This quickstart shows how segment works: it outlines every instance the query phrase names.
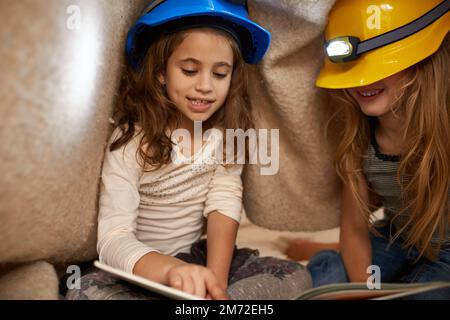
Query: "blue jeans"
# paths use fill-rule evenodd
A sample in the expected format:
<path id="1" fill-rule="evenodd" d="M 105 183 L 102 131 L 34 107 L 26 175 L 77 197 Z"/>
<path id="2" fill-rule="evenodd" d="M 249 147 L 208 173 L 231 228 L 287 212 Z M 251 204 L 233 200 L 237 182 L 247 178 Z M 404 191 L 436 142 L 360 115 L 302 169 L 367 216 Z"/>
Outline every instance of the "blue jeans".
<path id="1" fill-rule="evenodd" d="M 388 223 L 384 226 L 376 229 L 382 236 L 376 236 L 370 233 L 370 238 L 372 246 L 372 265 L 376 265 L 380 267 L 381 275 L 381 282 L 418 283 L 436 281 L 450 281 L 450 247 L 448 244 L 440 250 L 439 256 L 436 261 L 431 261 L 423 257 L 417 260 L 419 253 L 416 248 L 406 249 L 401 246 L 400 240 L 397 240 L 389 246 L 390 223 Z M 331 250 L 326 250 L 318 253 L 311 259 L 307 267 L 311 274 L 314 287 L 329 284 L 350 282 L 344 265 L 342 257 L 338 252 Z M 450 300 L 450 288 L 447 288 L 414 295 L 407 298 L 409 299 L 443 299 Z"/>

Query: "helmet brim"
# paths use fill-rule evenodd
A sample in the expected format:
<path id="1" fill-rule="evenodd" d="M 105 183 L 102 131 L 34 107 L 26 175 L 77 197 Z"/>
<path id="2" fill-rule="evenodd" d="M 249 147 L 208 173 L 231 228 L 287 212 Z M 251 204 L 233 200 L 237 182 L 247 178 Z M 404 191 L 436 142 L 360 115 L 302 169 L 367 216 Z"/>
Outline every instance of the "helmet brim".
<path id="1" fill-rule="evenodd" d="M 243 54 L 245 62 L 252 64 L 258 63 L 266 53 L 269 48 L 272 34 L 257 24 L 249 20 L 227 11 L 218 11 L 211 8 L 198 7 L 197 11 L 192 5 L 189 10 L 183 11 L 183 8 L 178 8 L 172 12 L 167 13 L 163 16 L 161 15 L 146 15 L 140 18 L 129 32 L 126 47 L 126 51 L 130 64 L 135 66 L 139 64 L 139 61 L 135 61 L 137 56 L 135 51 L 137 39 L 142 31 L 152 29 L 158 27 L 162 27 L 167 24 L 191 17 L 217 17 L 229 22 L 233 23 L 246 30 L 251 40 L 251 45 L 246 44 Z"/>
<path id="2" fill-rule="evenodd" d="M 342 89 L 369 85 L 406 69 L 430 56 L 437 51 L 449 31 L 450 21 L 450 13 L 447 14 L 427 27 L 416 33 L 399 41 L 386 46 L 364 54 L 360 56 L 357 60 L 340 63 L 333 63 L 325 57 L 325 62 L 319 74 L 316 82 L 316 86 L 324 88 L 335 89 Z"/>

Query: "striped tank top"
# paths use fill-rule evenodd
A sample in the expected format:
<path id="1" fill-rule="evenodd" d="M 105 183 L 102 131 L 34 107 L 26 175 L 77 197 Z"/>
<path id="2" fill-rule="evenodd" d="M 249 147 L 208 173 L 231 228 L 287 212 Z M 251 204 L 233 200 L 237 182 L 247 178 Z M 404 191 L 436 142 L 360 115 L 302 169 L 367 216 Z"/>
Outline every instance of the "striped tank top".
<path id="1" fill-rule="evenodd" d="M 384 209 L 385 219 L 389 221 L 396 230 L 399 230 L 405 226 L 409 216 L 408 212 L 401 209 L 405 207 L 401 194 L 401 187 L 397 177 L 397 173 L 400 160 L 398 156 L 387 155 L 380 152 L 375 137 L 373 129 L 372 135 L 366 156 L 363 162 L 363 172 L 368 183 L 372 189 L 378 196 Z M 446 247 L 450 242 L 450 229 L 447 223 L 446 236 Z M 449 208 L 450 206 L 450 191 L 449 193 Z M 437 235 L 432 238 L 437 238 Z"/>

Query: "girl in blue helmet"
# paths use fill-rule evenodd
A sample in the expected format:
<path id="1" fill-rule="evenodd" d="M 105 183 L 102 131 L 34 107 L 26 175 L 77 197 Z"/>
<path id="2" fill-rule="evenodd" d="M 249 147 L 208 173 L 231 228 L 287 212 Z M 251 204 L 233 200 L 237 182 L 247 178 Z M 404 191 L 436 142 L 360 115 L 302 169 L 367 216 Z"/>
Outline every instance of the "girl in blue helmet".
<path id="1" fill-rule="evenodd" d="M 115 119 L 117 126 L 112 135 L 103 163 L 97 247 L 100 261 L 129 273 L 141 276 L 203 298 L 222 299 L 283 299 L 295 297 L 296 293 L 311 286 L 309 272 L 299 264 L 272 258 L 259 258 L 256 250 L 234 248 L 242 207 L 241 164 L 225 164 L 218 160 L 224 145 L 217 135 L 227 129 L 248 129 L 253 127 L 243 62 L 257 63 L 269 47 L 270 33 L 248 19 L 245 5 L 228 1 L 152 1 L 143 15 L 130 30 L 127 42 L 128 66 L 120 94 L 119 104 Z M 152 292 L 137 291 L 99 270 L 91 270 L 81 278 L 81 290 L 72 290 L 65 296 L 69 299 L 97 299 L 108 297 L 119 299 L 154 299 Z M 204 138 L 195 135 L 199 125 L 201 129 L 210 129 Z M 205 226 L 208 240 L 200 240 Z M 177 138 L 176 132 L 187 133 Z"/>

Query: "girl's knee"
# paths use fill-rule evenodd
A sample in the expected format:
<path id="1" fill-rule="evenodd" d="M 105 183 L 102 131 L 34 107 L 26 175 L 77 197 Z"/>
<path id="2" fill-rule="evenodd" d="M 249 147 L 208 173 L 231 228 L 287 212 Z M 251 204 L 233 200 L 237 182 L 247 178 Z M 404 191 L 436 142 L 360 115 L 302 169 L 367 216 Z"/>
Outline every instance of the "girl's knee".
<path id="1" fill-rule="evenodd" d="M 342 258 L 342 257 L 337 251 L 329 250 L 325 250 L 327 251 L 322 251 L 315 255 L 308 264 L 307 267 L 311 274 L 314 288 L 315 287 L 328 284 L 337 283 L 348 282 L 348 278 Z"/>
<path id="2" fill-rule="evenodd" d="M 253 275 L 235 282 L 229 286 L 228 293 L 233 300 L 285 300 L 294 299 L 302 293 L 312 287 L 312 281 L 311 276 L 307 269 L 301 266 L 299 268 L 295 268 L 289 272 L 284 272 L 287 271 L 278 269 L 278 273 L 271 270 Z M 286 264 L 287 268 L 292 266 Z"/>
<path id="3" fill-rule="evenodd" d="M 325 263 L 327 264 L 334 260 L 339 259 L 340 255 L 337 251 L 331 250 L 324 250 L 317 253 L 317 254 L 312 257 L 308 264 L 308 269 L 323 265 Z"/>

